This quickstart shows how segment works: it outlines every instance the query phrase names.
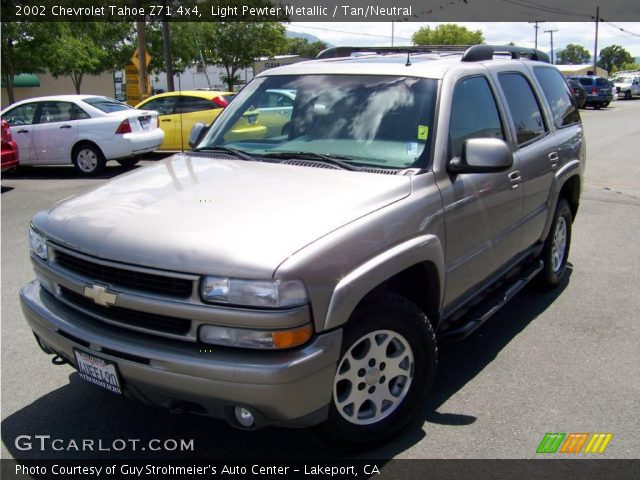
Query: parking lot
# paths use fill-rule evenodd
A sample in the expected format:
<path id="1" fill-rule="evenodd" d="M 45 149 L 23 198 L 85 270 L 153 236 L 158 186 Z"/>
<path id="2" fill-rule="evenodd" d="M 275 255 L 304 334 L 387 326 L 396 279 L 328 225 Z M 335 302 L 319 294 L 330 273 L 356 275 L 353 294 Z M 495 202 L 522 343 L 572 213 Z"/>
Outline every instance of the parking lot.
<path id="1" fill-rule="evenodd" d="M 640 451 L 640 434 L 637 429 L 637 413 L 640 409 L 640 253 L 638 237 L 640 225 L 640 100 L 619 101 L 602 110 L 582 110 L 588 152 L 585 183 L 579 213 L 574 226 L 569 275 L 559 289 L 542 295 L 533 287 L 527 287 L 480 330 L 463 342 L 442 345 L 438 376 L 432 397 L 415 425 L 393 442 L 366 456 L 374 458 L 536 458 L 535 450 L 546 432 L 608 432 L 614 435 L 604 455 L 608 458 L 634 458 Z M 304 431 L 271 428 L 255 432 L 239 432 L 221 421 L 172 414 L 123 399 L 82 381 L 70 366 L 53 366 L 36 344 L 19 308 L 18 289 L 34 278 L 28 257 L 27 229 L 32 215 L 60 200 L 106 182 L 125 170 L 112 161 L 98 179 L 80 179 L 71 167 L 34 168 L 3 176 L 1 201 L 2 345 L 2 458 L 217 458 L 221 459 L 262 458 L 333 458 L 339 455 L 319 445 Z M 94 439 L 110 446 L 114 439 L 140 439 L 142 444 L 151 439 L 194 439 L 193 452 L 135 450 L 86 452 L 18 449 L 14 440 L 20 435 L 46 435 L 62 440 Z M 151 156 L 140 165 L 161 161 L 162 156 Z"/>

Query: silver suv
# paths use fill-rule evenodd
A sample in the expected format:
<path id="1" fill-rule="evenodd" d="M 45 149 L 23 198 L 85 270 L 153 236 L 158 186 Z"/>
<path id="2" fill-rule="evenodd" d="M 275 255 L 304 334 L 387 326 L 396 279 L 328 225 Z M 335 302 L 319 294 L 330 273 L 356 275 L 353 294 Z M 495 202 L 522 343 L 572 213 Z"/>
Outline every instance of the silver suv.
<path id="1" fill-rule="evenodd" d="M 22 308 L 41 348 L 58 362 L 73 364 L 82 378 L 113 392 L 172 409 L 223 418 L 237 428 L 254 429 L 268 425 L 309 426 L 332 444 L 378 444 L 401 430 L 425 401 L 437 368 L 437 342 L 467 337 L 534 277 L 547 286 L 557 285 L 565 270 L 585 162 L 585 142 L 579 114 L 565 80 L 542 52 L 524 48 L 481 45 L 462 51 L 436 51 L 425 47 L 335 48 L 319 54 L 321 59 L 265 71 L 241 91 L 203 136 L 201 124 L 191 133 L 202 138 L 194 150 L 134 171 L 34 216 L 30 231 L 31 256 L 37 279 L 21 289 Z"/>

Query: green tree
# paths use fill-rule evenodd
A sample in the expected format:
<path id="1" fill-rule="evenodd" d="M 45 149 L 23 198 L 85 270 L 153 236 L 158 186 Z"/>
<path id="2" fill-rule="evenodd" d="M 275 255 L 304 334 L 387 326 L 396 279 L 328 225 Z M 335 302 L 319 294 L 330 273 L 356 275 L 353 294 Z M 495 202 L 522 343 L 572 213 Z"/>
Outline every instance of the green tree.
<path id="1" fill-rule="evenodd" d="M 589 63 L 590 59 L 592 58 L 590 52 L 582 46 L 577 44 L 569 44 L 557 54 L 557 63 L 566 65 L 571 64 L 584 64 Z"/>
<path id="2" fill-rule="evenodd" d="M 131 45 L 132 25 L 124 22 L 53 22 L 37 24 L 37 32 L 34 36 L 41 46 L 43 65 L 54 77 L 69 76 L 74 84 L 76 93 L 80 94 L 83 77 L 87 74 L 97 75 L 103 72 L 123 67 L 132 51 Z"/>
<path id="3" fill-rule="evenodd" d="M 198 58 L 197 39 L 200 33 L 200 24 L 193 22 L 170 22 L 172 60 L 174 73 L 183 73 L 187 67 L 196 62 Z M 151 73 L 166 72 L 164 57 L 164 46 L 162 32 L 162 23 L 158 22 L 147 23 L 145 33 L 148 46 L 148 51 L 152 58 L 148 71 Z"/>
<path id="4" fill-rule="evenodd" d="M 286 43 L 281 53 L 291 55 L 298 55 L 302 57 L 312 59 L 316 57 L 318 53 L 324 50 L 329 46 L 326 43 L 321 41 L 311 42 L 304 38 L 286 38 Z"/>
<path id="5" fill-rule="evenodd" d="M 201 44 L 206 46 L 203 52 L 206 63 L 220 66 L 226 71 L 220 78 L 227 84 L 229 91 L 233 91 L 233 84 L 238 82 L 237 70 L 252 66 L 256 58 L 263 57 L 272 57 L 282 50 L 286 42 L 285 29 L 282 24 L 274 22 L 217 22 L 200 24 L 201 32 Z"/>
<path id="6" fill-rule="evenodd" d="M 597 64 L 609 72 L 613 72 L 616 69 L 620 70 L 623 64 L 628 63 L 634 63 L 634 59 L 628 51 L 619 45 L 612 45 L 601 50 L 599 60 Z"/>
<path id="7" fill-rule="evenodd" d="M 14 76 L 23 73 L 40 73 L 44 68 L 42 65 L 43 61 L 39 53 L 41 50 L 37 45 L 37 41 L 34 37 L 34 30 L 37 24 L 26 22 L 8 22 L 2 24 L 0 52 L 1 53 L 0 70 L 2 73 L 2 79 L 7 90 L 9 104 L 15 101 L 13 82 Z"/>
<path id="8" fill-rule="evenodd" d="M 414 45 L 470 45 L 484 43 L 483 33 L 479 30 L 472 31 L 462 26 L 454 24 L 441 24 L 433 29 L 429 26 L 420 28 L 413 34 L 412 39 Z"/>

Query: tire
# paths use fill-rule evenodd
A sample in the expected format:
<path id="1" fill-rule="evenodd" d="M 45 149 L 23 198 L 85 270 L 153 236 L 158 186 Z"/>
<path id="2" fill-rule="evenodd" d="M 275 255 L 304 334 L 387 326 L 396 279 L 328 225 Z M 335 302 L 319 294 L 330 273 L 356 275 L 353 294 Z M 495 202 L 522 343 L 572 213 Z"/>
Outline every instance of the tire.
<path id="1" fill-rule="evenodd" d="M 625 93 L 625 97 L 624 95 L 625 100 L 630 100 L 632 99 L 632 95 L 631 91 L 627 90 Z"/>
<path id="2" fill-rule="evenodd" d="M 402 296 L 386 292 L 358 308 L 345 328 L 341 353 L 335 377 L 328 419 L 322 424 L 314 428 L 313 432 L 320 441 L 330 447 L 358 451 L 378 445 L 399 433 L 411 420 L 415 419 L 418 409 L 423 405 L 434 378 L 437 365 L 437 347 L 433 328 L 424 313 L 414 304 Z"/>
<path id="3" fill-rule="evenodd" d="M 601 105 L 604 107 L 608 107 L 610 103 L 611 102 L 605 102 Z"/>
<path id="4" fill-rule="evenodd" d="M 601 104 L 600 103 L 597 103 L 593 104 L 594 109 L 598 110 L 599 109 L 601 108 Z"/>
<path id="5" fill-rule="evenodd" d="M 566 272 L 566 266 L 570 249 L 571 238 L 572 214 L 568 202 L 564 199 L 560 199 L 557 205 L 552 224 L 541 255 L 544 265 L 539 277 L 541 285 L 546 288 L 552 288 L 558 285 Z"/>
<path id="6" fill-rule="evenodd" d="M 117 161 L 122 167 L 126 169 L 130 169 L 134 167 L 139 161 L 139 159 L 135 158 L 131 158 L 127 159 L 117 160 Z"/>
<path id="7" fill-rule="evenodd" d="M 101 151 L 96 145 L 89 143 L 82 143 L 73 148 L 72 159 L 73 163 L 80 174 L 86 176 L 94 176 L 101 172 L 104 168 L 106 161 Z"/>

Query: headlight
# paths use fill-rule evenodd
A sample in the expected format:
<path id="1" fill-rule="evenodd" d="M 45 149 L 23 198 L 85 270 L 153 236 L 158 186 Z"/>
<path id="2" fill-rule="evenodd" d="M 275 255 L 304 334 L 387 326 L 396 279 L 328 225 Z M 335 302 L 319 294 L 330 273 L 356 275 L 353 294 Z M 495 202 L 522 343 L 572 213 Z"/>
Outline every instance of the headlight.
<path id="1" fill-rule="evenodd" d="M 29 240 L 30 250 L 43 260 L 47 260 L 47 247 L 45 237 L 40 234 L 32 227 L 30 227 L 29 232 Z"/>
<path id="2" fill-rule="evenodd" d="M 203 277 L 201 285 L 201 297 L 206 302 L 252 307 L 273 308 L 288 308 L 306 304 L 308 300 L 305 288 L 302 282 L 297 280 L 285 281 L 261 280 L 243 280 L 212 276 Z"/>
<path id="3" fill-rule="evenodd" d="M 204 325 L 200 327 L 199 334 L 200 341 L 211 344 L 235 347 L 259 349 L 283 349 L 295 347 L 306 343 L 312 336 L 313 330 L 310 324 L 308 324 L 297 328 L 288 330 L 265 331 L 249 329 L 234 328 L 211 325 Z"/>

